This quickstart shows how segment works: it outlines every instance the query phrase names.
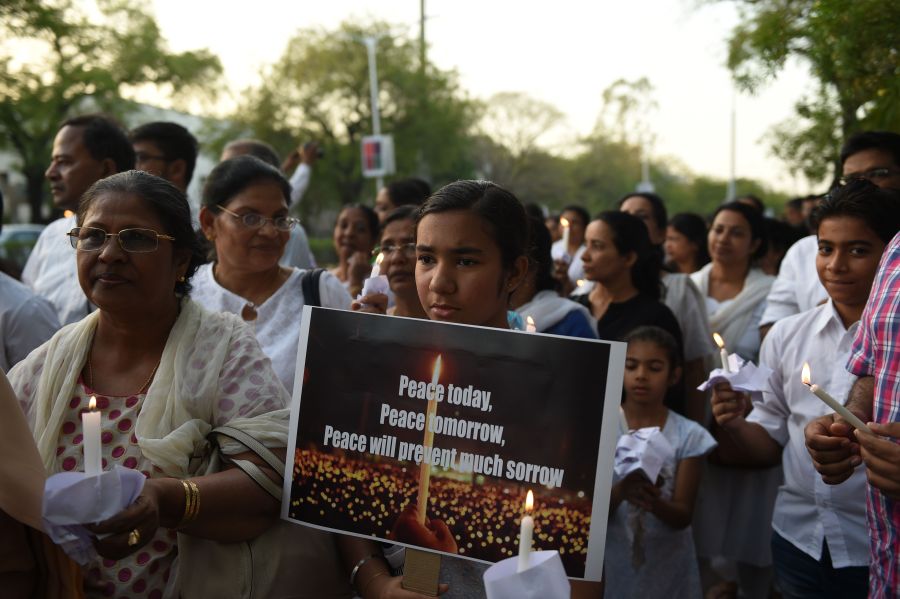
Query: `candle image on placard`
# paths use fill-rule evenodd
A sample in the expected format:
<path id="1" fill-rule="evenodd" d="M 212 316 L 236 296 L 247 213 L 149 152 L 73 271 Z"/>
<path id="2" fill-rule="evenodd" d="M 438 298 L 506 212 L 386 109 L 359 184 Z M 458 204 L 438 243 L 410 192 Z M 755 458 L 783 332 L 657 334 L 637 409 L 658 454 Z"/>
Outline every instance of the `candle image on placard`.
<path id="1" fill-rule="evenodd" d="M 731 372 L 730 370 L 728 352 L 725 346 L 724 339 L 717 333 L 713 333 L 713 337 L 715 342 L 720 349 L 720 356 L 721 360 L 722 368 L 725 372 Z"/>
<path id="2" fill-rule="evenodd" d="M 525 508 L 520 527 L 520 535 L 517 572 L 522 572 L 528 568 L 534 529 L 534 520 L 531 514 L 534 502 L 533 493 L 530 489 L 526 495 Z"/>
<path id="3" fill-rule="evenodd" d="M 380 265 L 383 261 L 384 257 L 384 253 L 380 252 L 377 256 L 375 260 L 370 274 L 370 278 L 376 277 L 380 275 Z"/>
<path id="4" fill-rule="evenodd" d="M 569 254 L 570 227 L 569 221 L 565 217 L 561 217 L 559 222 L 562 228 L 562 245 L 564 250 L 564 254 L 568 256 Z"/>
<path id="5" fill-rule="evenodd" d="M 526 319 L 526 331 L 530 333 L 532 333 L 536 332 L 536 325 L 534 320 L 532 316 L 529 315 Z"/>
<path id="6" fill-rule="evenodd" d="M 97 402 L 95 397 L 92 396 L 89 403 L 89 411 L 82 413 L 84 468 L 85 473 L 90 476 L 99 475 L 102 471 L 101 448 L 101 412 L 96 409 Z"/>
<path id="7" fill-rule="evenodd" d="M 801 373 L 801 379 L 804 384 L 809 387 L 810 391 L 837 413 L 852 426 L 857 429 L 873 434 L 871 430 L 855 415 L 823 389 L 817 385 L 811 383 L 811 371 L 808 363 L 804 363 Z"/>
<path id="8" fill-rule="evenodd" d="M 442 357 L 438 355 L 434 365 L 432 380 L 429 388 L 425 422 L 425 432 L 423 444 L 426 458 L 422 460 L 420 466 L 417 501 L 417 520 L 425 524 L 427 515 L 427 504 L 431 474 L 431 460 L 427 459 L 433 446 L 434 433 L 430 425 L 436 413 L 437 405 L 437 387 L 440 377 Z"/>

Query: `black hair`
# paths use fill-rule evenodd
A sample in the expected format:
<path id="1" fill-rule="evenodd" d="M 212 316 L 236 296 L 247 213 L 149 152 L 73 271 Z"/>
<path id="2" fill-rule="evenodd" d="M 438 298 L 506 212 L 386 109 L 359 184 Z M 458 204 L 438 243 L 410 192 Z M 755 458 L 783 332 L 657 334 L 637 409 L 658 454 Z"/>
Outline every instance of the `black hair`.
<path id="1" fill-rule="evenodd" d="M 630 270 L 631 282 L 638 290 L 640 294 L 659 300 L 661 296 L 661 289 L 660 276 L 661 266 L 660 255 L 650 241 L 649 232 L 645 224 L 640 218 L 622 211 L 605 211 L 598 214 L 595 220 L 603 221 L 613 232 L 613 242 L 619 254 L 624 255 L 631 253 L 635 254 L 636 259 Z"/>
<path id="2" fill-rule="evenodd" d="M 148 141 L 157 145 L 167 160 L 183 160 L 185 164 L 185 185 L 189 184 L 193 175 L 199 150 L 198 140 L 185 127 L 172 122 L 157 121 L 138 126 L 130 132 L 129 137 L 132 143 L 144 141 Z"/>
<path id="3" fill-rule="evenodd" d="M 415 223 L 415 217 L 418 207 L 411 205 L 402 205 L 389 212 L 381 224 L 381 234 L 387 226 L 387 225 L 394 222 L 402 220 L 411 220 Z"/>
<path id="4" fill-rule="evenodd" d="M 191 290 L 190 279 L 199 266 L 206 261 L 203 245 L 193 230 L 190 208 L 185 194 L 171 183 L 161 178 L 142 171 L 130 170 L 96 181 L 82 196 L 77 211 L 77 224 L 81 225 L 85 215 L 96 198 L 105 193 L 118 193 L 132 195 L 147 203 L 164 224 L 165 233 L 175 238 L 172 244 L 176 250 L 187 249 L 190 253 L 190 261 L 185 275 L 185 281 L 176 282 L 174 292 L 181 296 L 188 296 Z"/>
<path id="5" fill-rule="evenodd" d="M 900 134 L 886 131 L 864 131 L 853 135 L 847 139 L 842 148 L 840 154 L 840 162 L 842 166 L 849 157 L 863 151 L 872 149 L 882 151 L 891 155 L 894 165 L 900 167 Z"/>
<path id="6" fill-rule="evenodd" d="M 242 155 L 248 155 L 253 156 L 274 167 L 279 170 L 281 166 L 281 161 L 278 154 L 272 146 L 262 141 L 254 139 L 239 139 L 228 143 L 223 150 Z"/>
<path id="7" fill-rule="evenodd" d="M 767 251 L 767 241 L 765 227 L 762 214 L 750 206 L 736 201 L 732 201 L 719 206 L 713 214 L 711 220 L 713 223 L 720 212 L 727 211 L 736 212 L 743 216 L 750 226 L 751 232 L 751 240 L 760 240 L 759 245 L 755 252 L 750 256 L 751 262 L 764 256 Z"/>
<path id="8" fill-rule="evenodd" d="M 529 219 L 530 246 L 529 255 L 530 266 L 535 272 L 535 288 L 536 292 L 547 290 L 558 291 L 559 285 L 552 275 L 554 265 L 551 253 L 552 240 L 548 229 L 542 219 L 532 216 Z"/>
<path id="9" fill-rule="evenodd" d="M 575 204 L 571 204 L 564 207 L 560 213 L 560 215 L 568 211 L 574 212 L 580 216 L 585 227 L 591 220 L 588 212 L 584 207 Z"/>
<path id="10" fill-rule="evenodd" d="M 208 209 L 215 213 L 222 212 L 218 205 L 225 205 L 233 197 L 251 185 L 260 182 L 272 182 L 279 186 L 286 203 L 289 205 L 291 200 L 291 186 L 278 169 L 251 155 L 243 155 L 221 162 L 215 166 L 208 176 L 202 191 L 202 204 Z"/>
<path id="11" fill-rule="evenodd" d="M 800 235 L 796 229 L 787 223 L 773 218 L 764 217 L 764 226 L 767 242 L 769 246 L 783 253 L 787 251 L 795 242 L 799 240 Z"/>
<path id="12" fill-rule="evenodd" d="M 444 186 L 433 194 L 419 209 L 416 214 L 416 225 L 427 215 L 460 210 L 471 210 L 480 217 L 490 228 L 490 233 L 500 250 L 503 267 L 508 270 L 513 268 L 515 262 L 519 257 L 528 254 L 528 219 L 523 205 L 512 193 L 496 184 L 487 181 L 461 180 Z"/>
<path id="13" fill-rule="evenodd" d="M 812 215 L 812 221 L 816 232 L 823 221 L 829 218 L 846 216 L 860 219 L 887 245 L 900 229 L 900 192 L 892 189 L 881 188 L 866 179 L 855 179 L 842 186 L 836 188 L 821 202 Z"/>
<path id="14" fill-rule="evenodd" d="M 694 213 L 685 212 L 674 215 L 667 224 L 684 236 L 697 247 L 696 261 L 697 265 L 702 267 L 710 261 L 707 239 L 707 225 L 705 221 L 701 216 Z"/>
<path id="15" fill-rule="evenodd" d="M 802 206 L 804 199 L 803 197 L 794 197 L 785 202 L 785 208 L 800 211 L 802 210 Z"/>
<path id="16" fill-rule="evenodd" d="M 624 203 L 629 199 L 635 197 L 645 198 L 651 206 L 653 218 L 660 232 L 664 233 L 668 222 L 668 215 L 664 200 L 658 195 L 654 193 L 644 192 L 630 193 L 621 198 L 618 203 L 618 208 L 621 209 Z"/>
<path id="17" fill-rule="evenodd" d="M 746 194 L 736 198 L 735 201 L 744 203 L 753 207 L 758 211 L 760 215 L 764 215 L 765 211 L 765 206 L 762 200 L 758 196 L 751 194 Z"/>
<path id="18" fill-rule="evenodd" d="M 681 366 L 681 349 L 675 338 L 667 331 L 661 328 L 654 326 L 640 326 L 628 333 L 623 340 L 625 343 L 644 342 L 654 343 L 665 351 L 669 360 L 670 366 L 670 372 Z"/>
<path id="19" fill-rule="evenodd" d="M 392 203 L 397 207 L 405 205 L 410 205 L 419 206 L 431 195 L 431 189 L 429 184 L 422 179 L 414 178 L 409 178 L 392 182 L 387 185 L 386 189 Z"/>
<path id="20" fill-rule="evenodd" d="M 363 214 L 366 224 L 371 236 L 373 245 L 377 243 L 380 229 L 379 219 L 377 214 L 371 207 L 357 203 L 349 203 L 342 206 L 338 214 L 339 219 L 340 214 L 347 210 L 360 210 Z"/>
<path id="21" fill-rule="evenodd" d="M 61 124 L 60 129 L 66 126 L 75 127 L 82 129 L 82 143 L 93 158 L 98 161 L 109 159 L 113 160 L 117 173 L 133 169 L 135 165 L 135 153 L 126 133 L 115 120 L 106 115 L 98 114 L 88 114 L 69 118 Z"/>
<path id="22" fill-rule="evenodd" d="M 524 207 L 529 218 L 537 218 L 543 221 L 546 215 L 545 210 L 538 204 L 534 202 L 530 202 L 526 204 L 525 203 Z"/>

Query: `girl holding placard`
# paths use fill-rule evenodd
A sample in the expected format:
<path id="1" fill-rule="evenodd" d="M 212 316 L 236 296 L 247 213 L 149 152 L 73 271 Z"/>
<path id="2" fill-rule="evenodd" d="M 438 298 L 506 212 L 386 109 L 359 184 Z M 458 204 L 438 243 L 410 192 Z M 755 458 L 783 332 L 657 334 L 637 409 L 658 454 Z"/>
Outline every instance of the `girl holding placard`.
<path id="1" fill-rule="evenodd" d="M 664 403 L 667 391 L 681 376 L 680 349 L 672 335 L 657 327 L 641 327 L 628 334 L 624 383 L 625 401 L 623 405 L 624 414 L 629 430 L 658 426 L 674 451 L 664 463 L 658 481 L 649 481 L 641 471 L 635 471 L 620 479 L 616 476 L 612 487 L 605 557 L 606 589 L 608 597 L 638 597 L 645 599 L 659 598 L 699 597 L 701 593 L 699 571 L 695 555 L 691 522 L 702 470 L 702 459 L 717 445 L 711 435 L 700 425 L 669 410 Z"/>

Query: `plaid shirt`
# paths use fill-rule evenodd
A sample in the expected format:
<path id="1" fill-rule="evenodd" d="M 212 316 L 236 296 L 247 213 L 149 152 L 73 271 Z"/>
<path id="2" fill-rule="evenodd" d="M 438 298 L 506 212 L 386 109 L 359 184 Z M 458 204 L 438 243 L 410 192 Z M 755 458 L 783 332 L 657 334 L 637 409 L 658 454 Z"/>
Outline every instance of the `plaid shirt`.
<path id="1" fill-rule="evenodd" d="M 875 387 L 873 409 L 874 422 L 883 423 L 900 421 L 900 233 L 893 239 L 883 255 L 853 346 L 853 351 L 847 367 L 850 372 L 859 376 L 875 376 Z M 870 598 L 900 597 L 900 502 L 887 497 L 869 484 L 868 509 L 871 560 L 870 573 Z"/>

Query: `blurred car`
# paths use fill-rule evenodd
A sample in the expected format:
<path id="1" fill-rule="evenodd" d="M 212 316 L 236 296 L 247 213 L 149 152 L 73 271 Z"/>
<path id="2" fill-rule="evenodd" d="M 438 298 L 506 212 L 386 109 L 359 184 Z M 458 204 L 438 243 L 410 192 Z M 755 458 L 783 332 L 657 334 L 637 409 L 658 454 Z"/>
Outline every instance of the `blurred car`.
<path id="1" fill-rule="evenodd" d="M 5 224 L 0 231 L 0 260 L 4 261 L 6 268 L 15 272 L 21 272 L 44 226 L 39 224 Z"/>

